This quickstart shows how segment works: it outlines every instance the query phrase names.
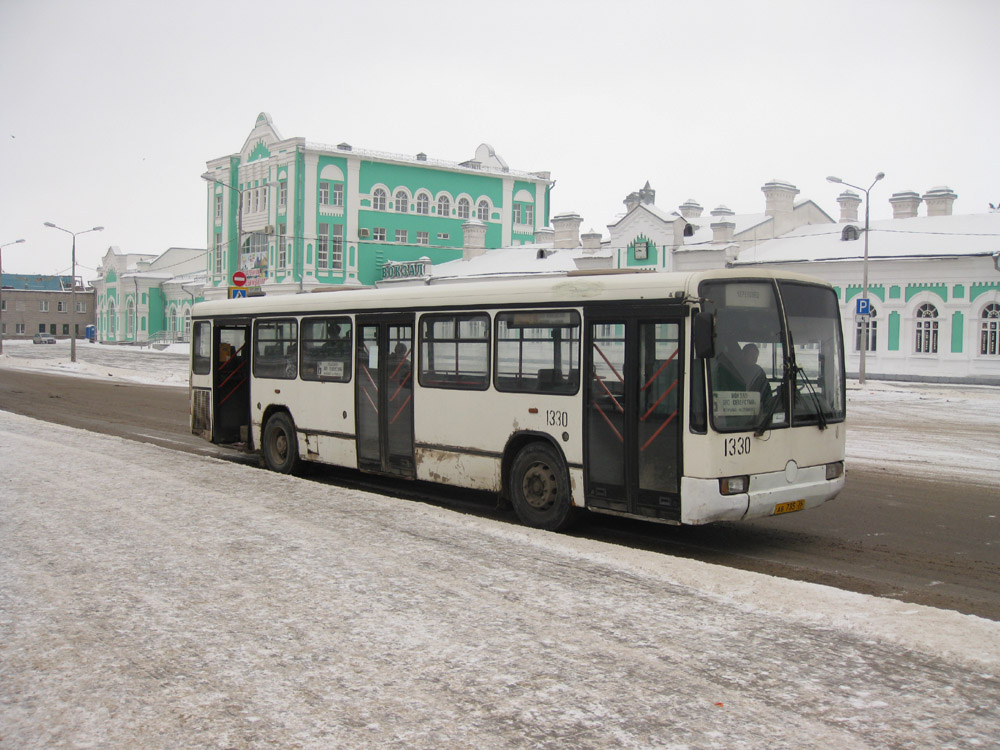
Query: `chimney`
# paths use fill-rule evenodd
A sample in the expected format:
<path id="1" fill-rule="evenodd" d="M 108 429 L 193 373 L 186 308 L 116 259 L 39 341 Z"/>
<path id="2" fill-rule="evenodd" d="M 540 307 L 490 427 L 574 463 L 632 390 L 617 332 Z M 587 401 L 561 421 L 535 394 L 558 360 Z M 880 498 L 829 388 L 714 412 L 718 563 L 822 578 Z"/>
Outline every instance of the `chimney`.
<path id="1" fill-rule="evenodd" d="M 949 188 L 945 186 L 941 186 L 933 188 L 923 195 L 923 200 L 927 206 L 927 216 L 948 216 L 952 215 L 952 205 L 958 196 Z"/>
<path id="2" fill-rule="evenodd" d="M 710 215 L 714 217 L 731 217 L 735 215 L 733 211 L 726 206 L 721 204 L 710 212 Z"/>
<path id="3" fill-rule="evenodd" d="M 602 234 L 591 229 L 590 232 L 582 234 L 581 237 L 582 245 L 585 250 L 592 253 L 593 252 L 601 249 L 601 242 Z"/>
<path id="4" fill-rule="evenodd" d="M 534 237 L 534 244 L 552 244 L 554 241 L 554 230 L 550 227 L 540 227 L 535 230 Z"/>
<path id="5" fill-rule="evenodd" d="M 700 217 L 703 211 L 703 207 L 697 203 L 698 202 L 690 198 L 679 207 L 682 217 L 686 219 Z"/>
<path id="6" fill-rule="evenodd" d="M 839 223 L 856 223 L 859 221 L 858 216 L 858 210 L 862 200 L 859 195 L 850 190 L 845 190 L 837 199 L 841 211 Z"/>
<path id="7" fill-rule="evenodd" d="M 793 228 L 792 214 L 794 209 L 794 198 L 800 192 L 793 184 L 777 179 L 773 179 L 761 188 L 766 197 L 765 214 L 773 218 L 774 222 L 774 236 L 779 236 Z"/>
<path id="8" fill-rule="evenodd" d="M 463 246 L 463 260 L 469 260 L 485 253 L 486 225 L 483 221 L 476 219 L 471 219 L 462 224 L 463 236 L 464 241 Z"/>
<path id="9" fill-rule="evenodd" d="M 892 207 L 894 219 L 912 218 L 917 217 L 919 206 L 922 200 L 918 193 L 914 191 L 904 191 L 893 194 L 889 201 Z"/>
<path id="10" fill-rule="evenodd" d="M 718 218 L 710 224 L 713 234 L 713 244 L 727 244 L 733 242 L 735 223 L 731 217 L 731 214 L 725 214 L 717 215 L 714 210 L 712 214 Z"/>
<path id="11" fill-rule="evenodd" d="M 579 229 L 583 219 L 577 214 L 572 212 L 555 216 L 552 220 L 554 231 L 554 248 L 560 249 L 565 248 L 576 248 L 580 246 L 580 234 Z"/>

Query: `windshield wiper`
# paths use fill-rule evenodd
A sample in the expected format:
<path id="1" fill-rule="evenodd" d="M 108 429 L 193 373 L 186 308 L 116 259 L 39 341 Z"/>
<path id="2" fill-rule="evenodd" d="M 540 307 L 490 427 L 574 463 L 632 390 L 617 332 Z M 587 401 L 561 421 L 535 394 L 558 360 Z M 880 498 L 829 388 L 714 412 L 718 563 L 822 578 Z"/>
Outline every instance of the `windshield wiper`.
<path id="1" fill-rule="evenodd" d="M 821 404 L 820 398 L 814 385 L 802 368 L 797 366 L 795 370 L 796 377 L 801 376 L 807 387 L 809 393 L 812 397 L 816 407 L 817 424 L 820 430 L 826 429 L 828 425 L 827 419 Z"/>

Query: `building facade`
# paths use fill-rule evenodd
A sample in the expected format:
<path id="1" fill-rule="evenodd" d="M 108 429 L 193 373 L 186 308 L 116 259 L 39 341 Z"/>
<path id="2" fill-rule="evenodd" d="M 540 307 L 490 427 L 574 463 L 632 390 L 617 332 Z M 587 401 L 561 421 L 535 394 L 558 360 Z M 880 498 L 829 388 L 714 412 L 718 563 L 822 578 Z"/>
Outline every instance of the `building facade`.
<path id="1" fill-rule="evenodd" d="M 241 272 L 251 293 L 297 293 L 328 285 L 371 285 L 382 279 L 383 266 L 426 258 L 437 264 L 462 257 L 463 224 L 474 218 L 484 223 L 486 247 L 514 246 L 533 242 L 535 229 L 548 223 L 550 176 L 547 172 L 516 172 L 488 144 L 481 144 L 472 160 L 456 163 L 429 159 L 425 154 L 408 156 L 355 149 L 347 143 L 331 146 L 281 137 L 268 114 L 262 112 L 239 153 L 208 161 L 206 171 L 208 232 L 205 298 L 227 297 L 235 273 Z"/>
<path id="2" fill-rule="evenodd" d="M 84 287 L 79 277 L 76 282 L 76 314 L 74 323 L 70 321 L 73 298 L 72 276 L 56 276 L 4 273 L 0 279 L 0 329 L 5 339 L 30 339 L 37 333 L 46 333 L 58 337 L 69 338 L 74 324 L 77 338 L 85 336 L 86 326 L 94 323 L 94 289 Z"/>
<path id="3" fill-rule="evenodd" d="M 123 253 L 116 247 L 110 247 L 101 261 L 97 278 L 93 282 L 96 311 L 96 333 L 99 341 L 111 343 L 136 343 L 156 341 L 189 341 L 191 308 L 194 303 L 203 299 L 205 249 L 171 248 L 160 255 Z"/>
<path id="4" fill-rule="evenodd" d="M 608 227 L 610 238 L 603 245 L 614 254 L 614 266 L 620 268 L 654 268 L 660 271 L 688 271 L 719 268 L 734 260 L 742 250 L 800 227 L 817 224 L 833 224 L 834 220 L 812 200 L 795 201 L 800 190 L 787 181 L 775 179 L 766 183 L 761 189 L 765 197 L 764 210 L 756 213 L 738 214 L 722 204 L 703 216 L 704 209 L 695 199 L 689 199 L 674 211 L 662 210 L 655 205 L 655 193 L 648 181 L 642 189 L 631 194 L 625 198 L 626 214 Z"/>
<path id="5" fill-rule="evenodd" d="M 898 379 L 1000 385 L 1000 212 L 953 216 L 952 205 L 958 196 L 946 187 L 932 189 L 922 196 L 910 190 L 891 197 L 894 219 L 871 221 L 868 239 L 868 296 L 871 313 L 867 321 L 857 315 L 857 300 L 862 297 L 865 268 L 864 223 L 857 220 L 861 197 L 849 190 L 840 195 L 841 217 L 838 225 L 800 227 L 775 240 L 741 251 L 733 266 L 762 265 L 814 275 L 834 284 L 840 300 L 848 371 L 856 375 L 859 370 L 860 352 L 864 347 L 866 376 L 875 379 Z M 926 215 L 918 215 L 921 202 L 927 206 Z"/>

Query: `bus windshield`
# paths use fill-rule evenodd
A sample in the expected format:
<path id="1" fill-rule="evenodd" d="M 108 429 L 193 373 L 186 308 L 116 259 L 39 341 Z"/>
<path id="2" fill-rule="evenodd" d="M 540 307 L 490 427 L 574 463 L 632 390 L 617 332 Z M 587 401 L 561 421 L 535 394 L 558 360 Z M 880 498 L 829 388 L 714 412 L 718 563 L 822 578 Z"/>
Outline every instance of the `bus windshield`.
<path id="1" fill-rule="evenodd" d="M 715 354 L 707 362 L 710 410 L 713 428 L 723 432 L 769 429 L 837 421 L 844 419 L 844 388 L 842 351 L 836 298 L 832 290 L 820 286 L 782 281 L 777 288 L 772 281 L 709 282 L 702 285 L 701 295 L 706 301 L 705 309 L 715 314 Z M 780 308 L 782 302 L 785 308 L 785 329 Z"/>

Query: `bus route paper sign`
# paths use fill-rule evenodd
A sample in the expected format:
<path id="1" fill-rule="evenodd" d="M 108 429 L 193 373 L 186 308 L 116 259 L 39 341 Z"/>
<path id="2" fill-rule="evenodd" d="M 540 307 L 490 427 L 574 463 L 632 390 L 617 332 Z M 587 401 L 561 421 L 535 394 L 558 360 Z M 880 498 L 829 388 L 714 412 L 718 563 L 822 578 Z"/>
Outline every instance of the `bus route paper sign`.
<path id="1" fill-rule="evenodd" d="M 713 409 L 715 414 L 720 416 L 743 417 L 752 417 L 758 414 L 761 394 L 757 392 L 731 391 L 720 391 L 714 393 L 714 402 Z"/>

